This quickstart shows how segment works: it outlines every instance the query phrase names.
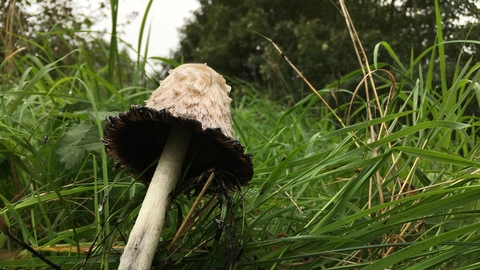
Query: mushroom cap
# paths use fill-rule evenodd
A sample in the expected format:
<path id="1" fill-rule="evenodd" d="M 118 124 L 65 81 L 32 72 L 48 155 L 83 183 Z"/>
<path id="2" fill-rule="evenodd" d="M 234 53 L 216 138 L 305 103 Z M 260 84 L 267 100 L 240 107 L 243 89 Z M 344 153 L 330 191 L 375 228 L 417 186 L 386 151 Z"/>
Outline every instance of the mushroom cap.
<path id="1" fill-rule="evenodd" d="M 176 193 L 189 192 L 193 189 L 198 191 L 209 176 L 209 172 L 215 171 L 217 176 L 227 188 L 238 188 L 248 184 L 253 175 L 253 168 L 251 155 L 244 152 L 244 147 L 236 140 L 232 138 L 233 132 L 229 106 L 232 100 L 228 96 L 230 89 L 223 77 L 210 68 L 203 64 L 184 64 L 170 72 L 169 76 L 162 81 L 159 88 L 153 92 L 146 106 L 137 105 L 131 106 L 129 110 L 117 116 L 112 116 L 107 119 L 104 133 L 104 142 L 107 154 L 114 159 L 114 169 L 123 168 L 132 168 L 129 172 L 133 177 L 148 185 L 155 171 L 156 163 L 162 152 L 172 126 L 180 126 L 193 131 L 182 169 L 183 182 L 178 183 Z"/>
<path id="2" fill-rule="evenodd" d="M 164 109 L 169 112 L 174 116 L 194 119 L 200 122 L 203 128 L 220 128 L 225 135 L 232 137 L 233 131 L 230 110 L 230 106 L 232 99 L 228 96 L 232 87 L 227 85 L 225 79 L 219 74 L 205 64 L 184 64 L 170 71 L 168 76 L 162 81 L 158 89 L 153 92 L 149 100 L 146 101 L 146 106 L 160 110 Z"/>

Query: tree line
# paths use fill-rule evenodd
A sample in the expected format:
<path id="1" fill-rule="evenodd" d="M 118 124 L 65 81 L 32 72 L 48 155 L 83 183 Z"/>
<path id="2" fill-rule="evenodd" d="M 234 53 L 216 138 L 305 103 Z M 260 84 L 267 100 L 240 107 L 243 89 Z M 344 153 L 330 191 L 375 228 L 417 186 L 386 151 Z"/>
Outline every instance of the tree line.
<path id="1" fill-rule="evenodd" d="M 347 28 L 336 1 L 305 0 L 301 2 L 290 0 L 277 1 L 261 0 L 200 0 L 201 6 L 194 14 L 193 18 L 180 30 L 181 36 L 180 46 L 173 54 L 174 59 L 189 62 L 205 62 L 220 72 L 232 77 L 237 77 L 254 84 L 261 89 L 273 89 L 273 98 L 288 95 L 305 96 L 301 91 L 288 91 L 285 81 L 300 80 L 272 45 L 255 31 L 273 40 L 313 85 L 319 89 L 336 82 L 345 75 L 359 68 L 358 63 Z M 437 35 L 434 0 L 380 0 L 355 0 L 346 3 L 370 63 L 376 43 L 383 41 L 388 43 L 402 61 L 407 62 L 434 44 Z M 477 39 L 480 35 L 479 19 L 480 12 L 474 0 L 453 0 L 451 1 L 439 1 L 443 22 L 443 34 L 445 40 L 466 39 Z M 473 62 L 478 61 L 478 45 L 456 43 L 445 46 L 445 54 L 450 64 L 455 67 L 459 53 L 463 54 L 462 63 L 473 57 Z M 379 50 L 378 60 L 393 65 L 393 61 L 385 50 Z"/>

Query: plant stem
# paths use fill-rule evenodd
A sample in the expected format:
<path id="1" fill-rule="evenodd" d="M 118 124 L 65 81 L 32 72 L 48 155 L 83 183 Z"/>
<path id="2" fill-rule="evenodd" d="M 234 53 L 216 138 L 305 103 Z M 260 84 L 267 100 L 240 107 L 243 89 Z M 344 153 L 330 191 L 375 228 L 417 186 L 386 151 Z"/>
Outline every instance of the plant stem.
<path id="1" fill-rule="evenodd" d="M 200 202 L 207 190 L 210 185 L 215 177 L 215 173 L 213 171 L 210 176 L 199 194 L 193 204 L 191 208 L 180 227 L 177 231 L 174 237 L 168 247 L 167 250 L 169 254 L 181 233 L 184 231 L 188 224 L 192 215 L 193 215 L 194 211 Z"/>
<path id="2" fill-rule="evenodd" d="M 126 246 L 121 258 L 119 268 L 120 270 L 133 269 L 150 269 L 161 234 L 162 229 L 165 222 L 166 214 L 171 202 L 171 196 L 181 172 L 184 159 L 189 143 L 191 135 L 191 131 L 179 126 L 174 126 L 171 130 L 167 141 L 150 184 L 135 224 L 131 232 Z"/>

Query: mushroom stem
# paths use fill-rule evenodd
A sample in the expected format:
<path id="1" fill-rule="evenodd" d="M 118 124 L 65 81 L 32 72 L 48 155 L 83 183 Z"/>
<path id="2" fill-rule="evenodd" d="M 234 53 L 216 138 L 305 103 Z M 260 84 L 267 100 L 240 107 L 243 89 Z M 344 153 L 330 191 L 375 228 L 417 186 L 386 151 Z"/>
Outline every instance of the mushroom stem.
<path id="1" fill-rule="evenodd" d="M 170 133 L 147 191 L 145 198 L 134 226 L 130 234 L 127 244 L 121 257 L 120 264 L 118 269 L 122 270 L 143 269 L 150 269 L 165 221 L 167 211 L 170 205 L 172 193 L 176 185 L 179 178 L 191 135 L 191 131 L 179 126 L 173 126 Z"/>

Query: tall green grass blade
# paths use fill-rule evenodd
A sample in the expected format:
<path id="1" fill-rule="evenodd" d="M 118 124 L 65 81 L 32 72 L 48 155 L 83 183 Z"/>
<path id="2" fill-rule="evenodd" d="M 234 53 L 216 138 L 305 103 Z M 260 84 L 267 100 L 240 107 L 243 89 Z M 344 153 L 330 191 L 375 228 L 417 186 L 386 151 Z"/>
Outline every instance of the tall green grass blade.
<path id="1" fill-rule="evenodd" d="M 434 0 L 435 6 L 435 14 L 437 30 L 437 37 L 439 57 L 440 73 L 442 92 L 443 93 L 448 90 L 446 79 L 447 79 L 446 74 L 445 56 L 444 45 L 443 31 L 442 20 L 441 10 L 440 9 L 438 0 Z M 455 101 L 456 100 L 450 100 L 454 105 Z"/>

